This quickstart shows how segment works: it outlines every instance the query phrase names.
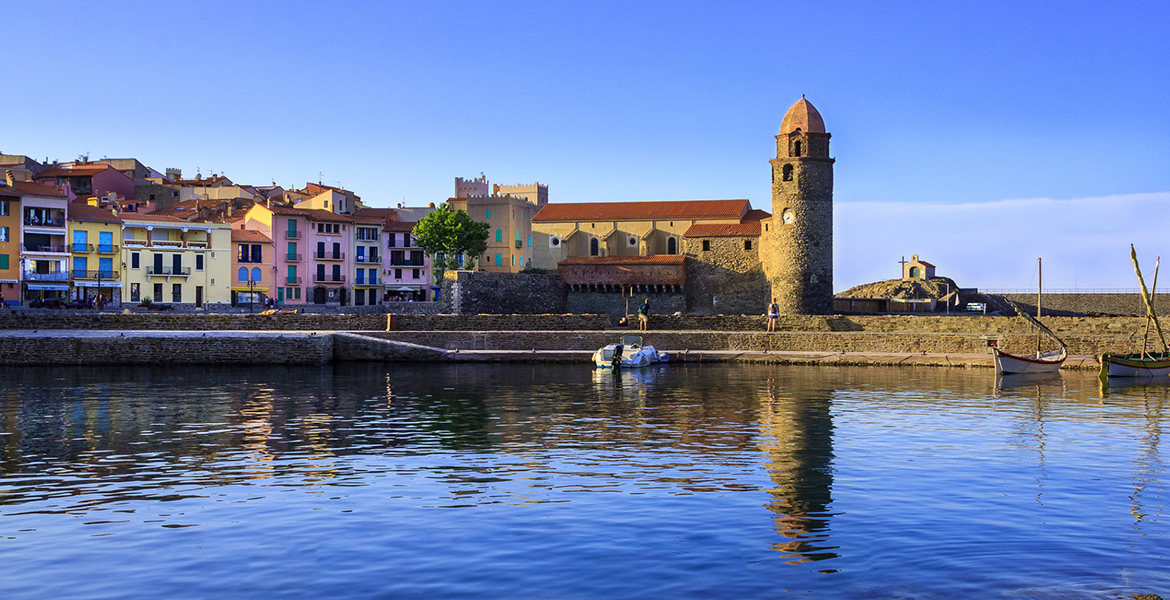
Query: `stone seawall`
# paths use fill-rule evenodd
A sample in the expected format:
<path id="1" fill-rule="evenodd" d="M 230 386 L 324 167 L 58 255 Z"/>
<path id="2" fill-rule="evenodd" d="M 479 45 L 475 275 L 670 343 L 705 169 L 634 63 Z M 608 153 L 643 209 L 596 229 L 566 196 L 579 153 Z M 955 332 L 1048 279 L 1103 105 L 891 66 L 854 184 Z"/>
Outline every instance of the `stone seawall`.
<path id="1" fill-rule="evenodd" d="M 120 334 L 92 331 L 82 332 L 10 331 L 0 337 L 0 365 L 82 365 L 123 364 L 142 365 L 206 364 L 295 364 L 318 365 L 330 362 L 334 359 L 334 336 L 303 333 L 135 332 Z"/>

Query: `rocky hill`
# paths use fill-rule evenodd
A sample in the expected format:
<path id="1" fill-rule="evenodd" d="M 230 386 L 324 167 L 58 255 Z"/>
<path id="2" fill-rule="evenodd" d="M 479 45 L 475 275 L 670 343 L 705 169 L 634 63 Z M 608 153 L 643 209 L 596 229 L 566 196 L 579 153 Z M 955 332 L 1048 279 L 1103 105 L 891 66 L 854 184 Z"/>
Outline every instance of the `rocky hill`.
<path id="1" fill-rule="evenodd" d="M 837 297 L 856 298 L 941 299 L 948 294 L 955 292 L 959 289 L 953 280 L 943 277 L 926 280 L 916 279 L 911 280 L 895 279 L 871 283 L 857 286 L 836 294 Z"/>

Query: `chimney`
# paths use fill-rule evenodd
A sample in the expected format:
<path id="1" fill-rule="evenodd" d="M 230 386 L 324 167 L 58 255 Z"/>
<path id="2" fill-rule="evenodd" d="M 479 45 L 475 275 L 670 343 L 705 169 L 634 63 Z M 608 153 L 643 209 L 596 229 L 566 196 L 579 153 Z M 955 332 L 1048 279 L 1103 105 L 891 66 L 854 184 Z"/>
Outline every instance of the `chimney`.
<path id="1" fill-rule="evenodd" d="M 5 173 L 6 184 L 11 187 L 14 187 L 15 178 L 11 170 L 6 170 Z"/>

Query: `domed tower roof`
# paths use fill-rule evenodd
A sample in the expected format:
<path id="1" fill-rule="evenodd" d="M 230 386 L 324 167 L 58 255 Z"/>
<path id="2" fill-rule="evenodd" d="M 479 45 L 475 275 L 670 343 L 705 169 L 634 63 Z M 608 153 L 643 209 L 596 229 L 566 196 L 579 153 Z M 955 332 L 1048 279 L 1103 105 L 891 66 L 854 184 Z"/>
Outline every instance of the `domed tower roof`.
<path id="1" fill-rule="evenodd" d="M 827 133 L 823 120 L 820 114 L 812 104 L 806 100 L 803 94 L 801 98 L 789 108 L 782 121 L 779 134 L 788 134 L 798 129 L 810 133 Z"/>

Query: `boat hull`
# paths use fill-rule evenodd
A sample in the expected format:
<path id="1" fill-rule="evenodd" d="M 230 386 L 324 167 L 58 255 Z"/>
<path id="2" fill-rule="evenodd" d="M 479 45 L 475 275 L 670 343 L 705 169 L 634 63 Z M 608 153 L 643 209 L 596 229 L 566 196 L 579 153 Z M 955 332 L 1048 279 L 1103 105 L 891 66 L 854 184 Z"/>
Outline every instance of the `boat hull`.
<path id="1" fill-rule="evenodd" d="M 1063 348 L 1033 356 L 1025 356 L 1013 355 L 994 348 L 994 357 L 996 373 L 1001 374 L 1030 374 L 1057 373 L 1067 357 L 1067 353 Z"/>
<path id="2" fill-rule="evenodd" d="M 1105 354 L 1100 357 L 1102 367 L 1107 373 L 1109 377 L 1162 378 L 1170 377 L 1170 357 L 1144 357 L 1140 355 L 1113 355 Z"/>

